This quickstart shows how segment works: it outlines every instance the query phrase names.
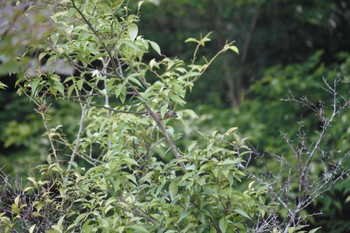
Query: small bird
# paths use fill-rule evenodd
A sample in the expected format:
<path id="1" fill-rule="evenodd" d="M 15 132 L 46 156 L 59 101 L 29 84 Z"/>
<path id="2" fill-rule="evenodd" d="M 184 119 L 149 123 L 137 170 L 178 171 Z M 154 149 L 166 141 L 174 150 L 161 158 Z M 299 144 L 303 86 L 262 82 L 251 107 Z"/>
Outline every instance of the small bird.
<path id="1" fill-rule="evenodd" d="M 177 115 L 175 111 L 173 110 L 169 110 L 169 111 L 165 113 L 164 117 L 161 116 L 161 112 L 160 111 L 156 111 L 155 113 L 157 117 L 159 120 L 163 120 L 175 117 L 177 117 Z M 146 113 L 145 116 L 148 117 L 152 118 L 149 113 Z"/>

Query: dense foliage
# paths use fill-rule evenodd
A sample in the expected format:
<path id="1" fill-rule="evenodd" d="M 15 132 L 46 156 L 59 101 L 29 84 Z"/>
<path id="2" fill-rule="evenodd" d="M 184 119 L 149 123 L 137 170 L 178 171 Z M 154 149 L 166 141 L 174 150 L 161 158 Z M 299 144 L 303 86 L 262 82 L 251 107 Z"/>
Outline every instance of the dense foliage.
<path id="1" fill-rule="evenodd" d="M 106 1 L 102 3 L 95 2 L 63 1 L 58 5 L 50 5 L 52 30 L 49 36 L 38 43 L 33 42 L 27 50 L 38 65 L 36 70 L 25 70 L 25 74 L 17 77 L 18 94 L 27 96 L 36 106 L 37 117 L 41 115 L 49 145 L 49 153 L 46 158 L 47 164 L 40 166 L 41 177 L 29 177 L 31 184 L 21 190 L 13 187 L 5 175 L 1 175 L 6 185 L 2 189 L 2 196 L 6 202 L 2 203 L 1 229 L 7 232 L 26 228 L 30 231 L 69 232 L 73 231 L 92 232 L 157 232 L 161 231 L 202 232 L 224 232 L 245 231 L 255 226 L 253 219 L 263 218 L 268 212 L 268 206 L 264 202 L 265 187 L 254 189 L 253 183 L 240 192 L 237 187 L 244 175 L 239 166 L 243 161 L 242 156 L 250 151 L 236 136 L 234 127 L 223 134 L 215 133 L 205 136 L 208 143 L 206 147 L 198 147 L 195 142 L 181 152 L 174 142 L 180 132 L 174 132 L 171 123 L 174 117 L 196 116 L 191 110 L 179 110 L 185 103 L 184 99 L 186 92 L 219 54 L 227 50 L 238 51 L 230 42 L 211 59 L 204 64 L 197 64 L 196 52 L 191 64 L 187 65 L 181 60 L 160 56 L 145 62 L 143 57 L 151 48 L 161 56 L 161 50 L 155 42 L 147 40 L 138 35 L 138 15 L 131 14 L 123 2 Z M 56 125 L 50 119 L 55 117 L 55 112 L 49 111 L 56 101 L 69 101 L 80 107 L 81 115 L 78 128 L 74 140 L 65 134 L 64 125 Z M 162 148 L 167 148 L 173 159 L 164 163 L 160 152 Z M 210 39 L 206 36 L 198 40 L 192 38 L 187 41 L 196 43 L 197 49 Z M 145 79 L 149 75 L 153 76 L 152 82 Z M 34 4 L 28 8 L 41 7 Z"/>

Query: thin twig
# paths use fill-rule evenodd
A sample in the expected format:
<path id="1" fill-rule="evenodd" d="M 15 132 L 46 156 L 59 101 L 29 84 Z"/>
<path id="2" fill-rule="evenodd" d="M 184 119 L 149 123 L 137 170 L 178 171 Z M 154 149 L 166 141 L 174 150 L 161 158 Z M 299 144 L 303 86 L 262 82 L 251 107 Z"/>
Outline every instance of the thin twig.
<path id="1" fill-rule="evenodd" d="M 166 130 L 164 125 L 162 121 L 160 120 L 155 112 L 151 110 L 147 103 L 143 102 L 143 104 L 148 112 L 149 114 L 156 123 L 162 132 L 166 139 L 171 149 L 179 163 L 181 167 L 185 169 L 185 165 L 182 160 L 182 157 L 179 152 L 172 139 Z M 139 92 L 136 90 L 137 91 L 136 93 L 141 96 Z"/>
<path id="2" fill-rule="evenodd" d="M 80 141 L 80 139 L 83 129 L 84 125 L 85 113 L 87 105 L 83 103 L 81 111 L 81 116 L 79 124 L 79 128 L 75 142 L 75 144 L 72 155 L 71 155 L 70 159 L 67 169 L 68 172 L 70 170 L 73 162 L 74 162 L 76 154 L 77 154 L 78 149 Z"/>

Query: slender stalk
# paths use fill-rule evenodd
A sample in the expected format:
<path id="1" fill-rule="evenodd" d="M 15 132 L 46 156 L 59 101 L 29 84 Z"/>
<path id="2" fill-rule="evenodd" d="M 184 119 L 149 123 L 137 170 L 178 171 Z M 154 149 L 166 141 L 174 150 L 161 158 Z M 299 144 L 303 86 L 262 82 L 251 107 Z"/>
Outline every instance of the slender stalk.
<path id="1" fill-rule="evenodd" d="M 73 162 L 74 162 L 78 149 L 80 141 L 80 138 L 83 130 L 84 124 L 85 114 L 87 105 L 86 104 L 82 104 L 81 115 L 80 121 L 79 124 L 79 128 L 75 142 L 75 145 L 68 165 L 67 170 L 68 171 L 70 170 Z"/>
<path id="2" fill-rule="evenodd" d="M 50 144 L 51 149 L 54 156 L 57 164 L 59 163 L 59 160 L 58 159 L 56 147 L 55 147 L 53 139 L 50 128 L 48 127 L 47 120 L 45 113 L 45 111 L 41 112 L 40 113 L 43 120 L 44 127 L 47 133 L 47 134 Z"/>

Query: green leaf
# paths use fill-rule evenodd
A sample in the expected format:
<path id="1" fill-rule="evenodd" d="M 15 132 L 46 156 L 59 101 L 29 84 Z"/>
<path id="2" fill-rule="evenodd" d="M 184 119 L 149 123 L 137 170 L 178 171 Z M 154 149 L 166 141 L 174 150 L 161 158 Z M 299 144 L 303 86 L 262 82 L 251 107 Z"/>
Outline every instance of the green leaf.
<path id="1" fill-rule="evenodd" d="M 188 151 L 190 152 L 194 149 L 195 145 L 196 147 L 198 143 L 197 142 L 197 141 L 193 141 L 189 147 L 188 146 Z"/>
<path id="2" fill-rule="evenodd" d="M 180 183 L 181 183 L 187 179 L 191 176 L 192 176 L 192 173 L 186 173 L 182 178 Z"/>
<path id="3" fill-rule="evenodd" d="M 133 41 L 135 40 L 138 34 L 138 26 L 136 24 L 132 23 L 128 25 L 128 31 L 130 39 Z"/>
<path id="4" fill-rule="evenodd" d="M 251 218 L 244 210 L 240 209 L 234 209 L 233 211 L 237 213 L 250 220 L 251 220 Z"/>
<path id="5" fill-rule="evenodd" d="M 122 43 L 128 46 L 138 52 L 143 52 L 138 46 L 133 43 L 129 41 L 124 41 L 126 40 L 122 41 Z"/>
<path id="6" fill-rule="evenodd" d="M 138 6 L 138 10 L 139 12 L 142 5 L 144 2 L 143 0 L 141 1 L 139 1 Z"/>
<path id="7" fill-rule="evenodd" d="M 138 166 L 138 164 L 134 159 L 126 157 L 127 158 L 123 158 L 123 161 L 128 165 L 134 165 Z"/>
<path id="8" fill-rule="evenodd" d="M 137 224 L 129 227 L 126 228 L 131 229 L 132 229 L 136 231 L 137 232 L 142 232 L 147 233 L 150 231 L 148 230 L 144 227 L 145 226 L 141 224 Z M 128 230 L 127 232 L 129 232 Z"/>
<path id="9" fill-rule="evenodd" d="M 213 225 L 210 229 L 210 232 L 208 233 L 217 233 L 217 232 L 214 226 Z"/>
<path id="10" fill-rule="evenodd" d="M 231 46 L 227 46 L 226 50 L 227 49 L 228 49 L 238 54 L 239 54 L 239 51 L 237 47 L 232 45 Z"/>
<path id="11" fill-rule="evenodd" d="M 52 226 L 52 228 L 56 230 L 57 232 L 62 233 L 63 231 L 63 221 L 65 217 L 65 215 L 63 215 L 59 220 L 57 224 Z"/>
<path id="12" fill-rule="evenodd" d="M 185 44 L 186 43 L 190 42 L 199 43 L 199 41 L 197 39 L 193 38 L 189 38 L 185 40 Z"/>
<path id="13" fill-rule="evenodd" d="M 181 222 L 183 219 L 188 217 L 191 213 L 192 212 L 187 211 L 186 212 L 182 212 L 177 223 Z"/>
<path id="14" fill-rule="evenodd" d="M 346 203 L 350 202 L 350 196 L 348 196 L 345 201 L 345 203 Z"/>
<path id="15" fill-rule="evenodd" d="M 125 178 L 127 178 L 132 181 L 136 186 L 137 184 L 136 178 L 133 174 L 129 174 L 125 176 L 127 177 Z"/>
<path id="16" fill-rule="evenodd" d="M 157 61 L 153 58 L 149 63 L 150 68 L 153 69 L 153 67 L 155 67 L 159 69 L 159 64 L 160 63 L 156 62 Z"/>
<path id="17" fill-rule="evenodd" d="M 134 77 L 130 76 L 132 77 L 128 77 L 127 79 L 141 87 L 142 87 L 142 85 L 138 79 Z"/>
<path id="18" fill-rule="evenodd" d="M 220 219 L 219 222 L 219 227 L 222 233 L 225 233 L 227 229 L 228 225 L 227 219 L 224 217 Z"/>
<path id="19" fill-rule="evenodd" d="M 323 227 L 319 227 L 314 229 L 313 229 L 308 232 L 310 233 L 314 233 Z"/>
<path id="20" fill-rule="evenodd" d="M 81 214 L 76 218 L 74 222 L 76 223 L 74 224 L 77 224 L 83 219 L 87 216 L 88 213 L 85 213 Z"/>
<path id="21" fill-rule="evenodd" d="M 160 113 L 163 120 L 164 118 L 164 117 L 168 110 L 168 105 L 166 104 L 162 106 L 160 110 Z"/>
<path id="22" fill-rule="evenodd" d="M 122 103 L 124 103 L 126 98 L 126 94 L 127 90 L 126 85 L 128 82 L 128 80 L 126 80 L 121 84 L 119 84 L 117 90 L 115 92 L 116 98 L 119 98 L 120 99 Z"/>
<path id="23" fill-rule="evenodd" d="M 82 79 L 81 79 L 77 81 L 77 86 L 78 90 L 81 90 L 82 89 L 84 80 Z"/>
<path id="24" fill-rule="evenodd" d="M 161 50 L 158 44 L 152 41 L 149 41 L 150 44 L 153 49 L 160 55 L 161 55 Z"/>
<path id="25" fill-rule="evenodd" d="M 8 86 L 0 81 L 0 89 L 6 89 Z"/>
<path id="26" fill-rule="evenodd" d="M 182 105 L 186 104 L 186 103 L 182 98 L 177 95 L 170 95 L 169 98 L 176 103 Z"/>
<path id="27" fill-rule="evenodd" d="M 64 96 L 64 88 L 63 84 L 59 81 L 55 81 L 54 84 L 56 90 L 63 96 Z"/>
<path id="28" fill-rule="evenodd" d="M 35 229 L 36 225 L 35 223 L 34 225 L 32 225 L 29 229 L 29 233 L 33 233 Z"/>
<path id="29" fill-rule="evenodd" d="M 226 165 L 232 165 L 243 162 L 244 160 L 240 158 L 237 158 L 233 160 L 229 159 L 226 159 L 217 163 L 217 164 L 221 166 Z M 221 150 L 220 148 L 219 151 Z"/>
<path id="30" fill-rule="evenodd" d="M 70 97 L 76 86 L 77 85 L 72 84 L 74 85 L 69 86 L 69 87 L 67 91 L 67 97 Z"/>
<path id="31" fill-rule="evenodd" d="M 43 57 L 44 57 L 48 54 L 45 52 L 43 52 L 39 54 L 39 61 L 41 61 Z"/>
<path id="32" fill-rule="evenodd" d="M 31 91 L 31 95 L 32 97 L 36 96 L 36 95 L 39 90 L 37 89 L 39 89 L 40 79 L 38 78 L 33 79 L 30 83 Z"/>
<path id="33" fill-rule="evenodd" d="M 173 200 L 176 195 L 177 195 L 178 191 L 178 183 L 176 181 L 172 181 L 169 186 L 169 191 L 171 199 Z"/>
<path id="34" fill-rule="evenodd" d="M 298 226 L 289 228 L 288 232 L 292 232 L 290 233 L 295 232 L 296 232 L 303 233 L 299 231 L 301 229 L 307 227 L 304 225 L 300 225 Z"/>
<path id="35" fill-rule="evenodd" d="M 82 229 L 81 231 L 84 232 L 92 232 L 93 226 L 94 225 L 88 225 L 90 224 L 90 220 L 88 220 L 83 224 Z"/>
<path id="36" fill-rule="evenodd" d="M 14 203 L 17 207 L 19 204 L 20 196 L 19 195 L 17 196 L 16 197 L 14 201 Z"/>

